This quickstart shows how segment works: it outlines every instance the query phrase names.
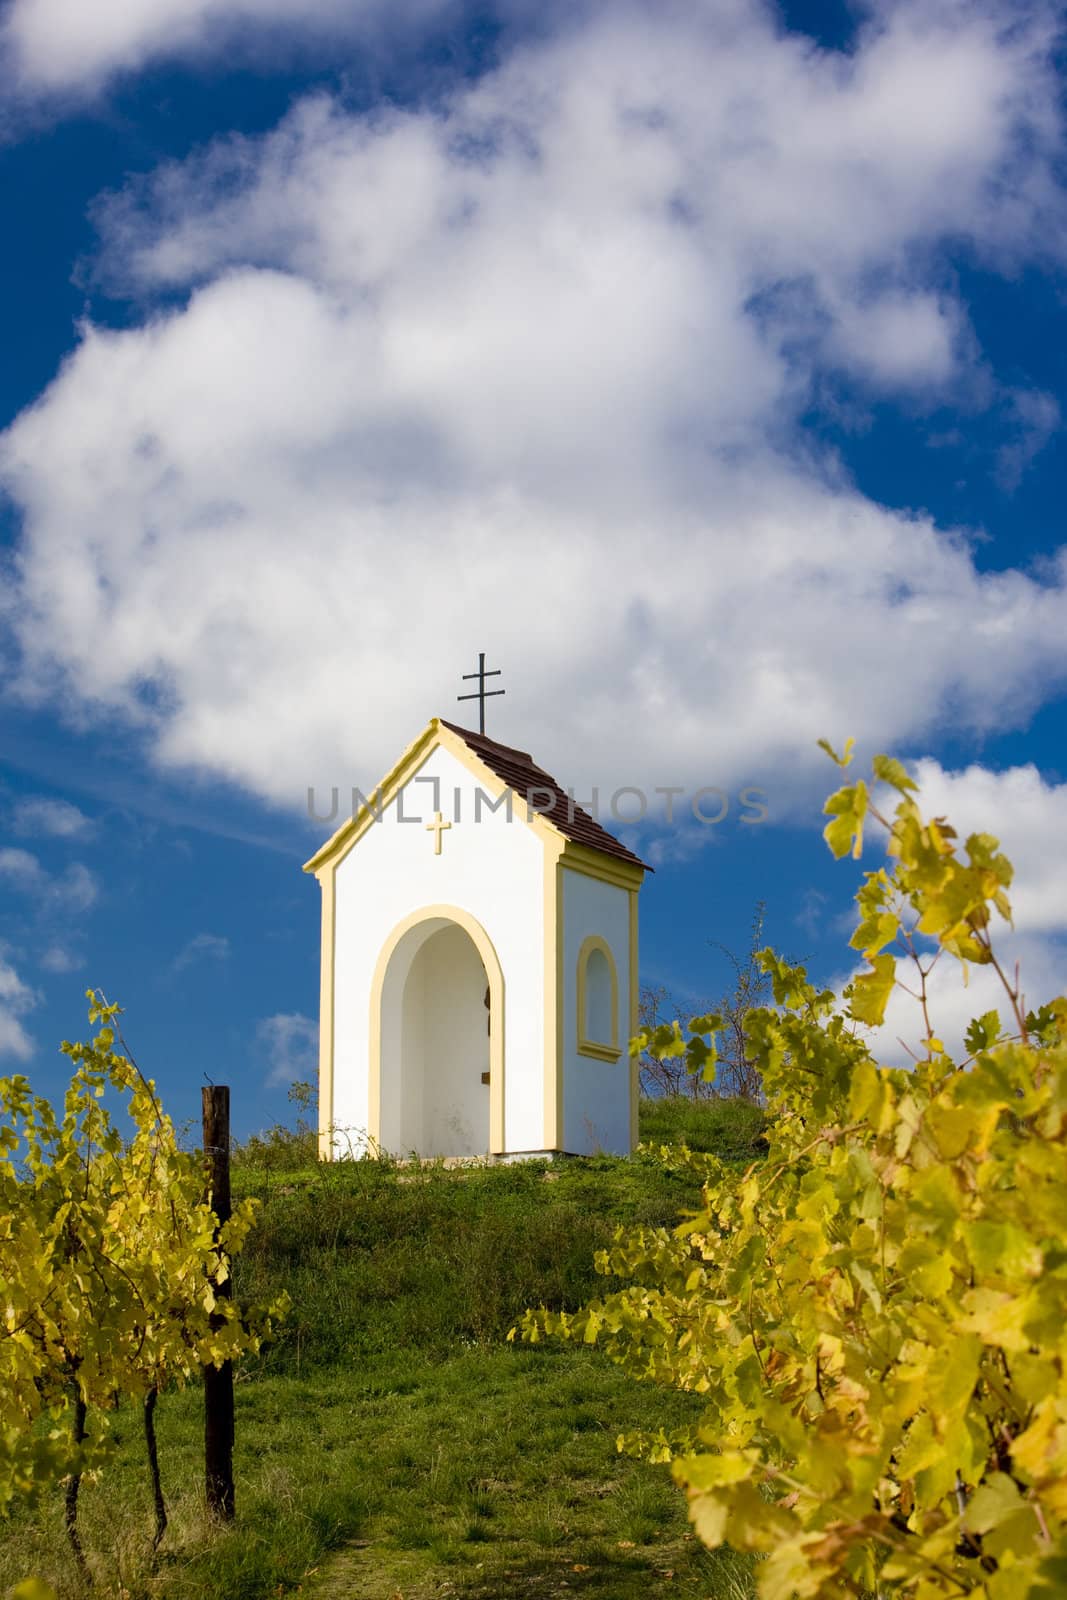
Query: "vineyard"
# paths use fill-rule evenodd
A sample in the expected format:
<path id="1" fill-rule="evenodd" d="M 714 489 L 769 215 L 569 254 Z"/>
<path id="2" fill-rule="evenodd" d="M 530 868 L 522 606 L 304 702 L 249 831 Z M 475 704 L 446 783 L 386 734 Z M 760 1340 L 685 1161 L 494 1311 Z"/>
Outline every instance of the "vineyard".
<path id="1" fill-rule="evenodd" d="M 235 1153 L 234 1201 L 256 1201 L 258 1218 L 233 1266 L 237 1303 L 290 1299 L 290 1307 L 261 1348 L 236 1362 L 236 1522 L 208 1529 L 204 1516 L 203 1399 L 196 1384 L 163 1395 L 157 1411 L 160 1465 L 170 1519 L 154 1555 L 155 1516 L 139 1406 L 129 1403 L 107 1415 L 110 1450 L 98 1476 L 82 1482 L 79 1522 L 97 1593 L 246 1599 L 348 1583 L 361 1595 L 419 1597 L 443 1592 L 546 1594 L 643 1595 L 649 1593 L 740 1600 L 750 1593 L 741 1559 L 702 1550 L 688 1526 L 683 1497 L 658 1468 L 617 1454 L 614 1435 L 629 1421 L 691 1416 L 689 1397 L 651 1390 L 634 1394 L 631 1381 L 591 1351 L 516 1349 L 505 1336 L 528 1304 L 579 1305 L 597 1289 L 592 1257 L 625 1221 L 667 1225 L 700 1195 L 692 1176 L 645 1158 L 459 1170 L 378 1163 L 300 1170 L 300 1149 L 278 1138 Z M 46 1575 L 62 1596 L 79 1594 L 59 1487 L 31 1509 L 14 1509 L 0 1547 L 0 1594 L 31 1569 Z M 717 1149 L 741 1171 L 761 1150 L 762 1116 L 747 1105 L 698 1106 L 644 1106 L 645 1132 Z"/>
<path id="2" fill-rule="evenodd" d="M 4 1383 L 0 1403 L 4 1448 L 0 1463 L 0 1509 L 8 1512 L 15 1501 L 33 1505 L 62 1478 L 64 1523 L 69 1549 L 82 1585 L 93 1577 L 77 1522 L 82 1480 L 102 1470 L 112 1446 L 111 1420 L 120 1402 L 141 1408 L 155 1523 L 152 1546 L 157 1549 L 168 1524 L 159 1468 L 155 1413 L 161 1392 L 258 1348 L 276 1316 L 288 1308 L 283 1295 L 270 1307 L 236 1306 L 228 1294 L 230 1269 L 253 1224 L 254 1206 L 247 1200 L 222 1221 L 213 1204 L 201 1159 L 179 1150 L 173 1125 L 127 1049 L 115 1050 L 118 1008 L 90 992 L 89 1022 L 100 1029 L 91 1043 L 61 1046 L 75 1067 L 61 1117 L 20 1078 L 0 1079 L 2 1252 L 5 1323 L 0 1351 Z M 135 1133 L 124 1139 L 101 1100 L 109 1090 L 121 1098 Z"/>
<path id="3" fill-rule="evenodd" d="M 747 1030 L 767 1109 L 727 1102 L 645 1105 L 641 1155 L 457 1172 L 371 1161 L 287 1172 L 268 1141 L 237 1168 L 238 1204 L 225 1222 L 212 1211 L 200 1156 L 179 1150 L 171 1125 L 117 1033 L 117 1009 L 94 999 L 92 1044 L 66 1047 L 75 1073 L 61 1120 L 18 1079 L 5 1080 L 1 1494 L 8 1524 L 0 1577 L 21 1600 L 71 1593 L 254 1598 L 292 1591 L 420 1600 L 432 1594 L 626 1597 L 660 1593 L 719 1600 L 890 1599 L 1052 1600 L 1067 1589 L 1067 1000 L 1031 1006 L 996 954 L 993 919 L 1009 920 L 1011 868 L 990 834 L 958 842 L 945 819 L 924 820 L 903 767 L 878 757 L 872 786 L 854 782 L 828 800 L 827 841 L 836 856 L 860 856 L 865 828 L 883 829 L 888 865 L 865 873 L 852 947 L 864 965 L 841 999 L 767 952 L 774 1004 L 751 1013 Z M 237 1521 L 206 1518 L 194 1375 L 232 1360 L 238 1391 Z M 994 969 L 1005 1003 L 974 1020 L 958 1061 L 929 1025 L 927 980 L 939 959 Z M 879 1066 L 866 1040 L 905 973 L 925 1025 L 921 1053 L 908 1070 Z M 642 1046 L 711 1079 L 720 1017 L 646 1029 Z M 107 1090 L 124 1096 L 136 1131 L 123 1140 L 100 1103 Z"/>

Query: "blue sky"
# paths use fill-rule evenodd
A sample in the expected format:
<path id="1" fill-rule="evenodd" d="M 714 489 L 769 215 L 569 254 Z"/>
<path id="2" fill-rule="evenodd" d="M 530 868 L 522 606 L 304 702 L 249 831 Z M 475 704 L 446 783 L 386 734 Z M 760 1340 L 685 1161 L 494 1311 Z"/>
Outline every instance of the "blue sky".
<path id="1" fill-rule="evenodd" d="M 933 809 L 1000 834 L 1019 871 L 1009 943 L 1035 1001 L 1063 987 L 1067 930 L 1065 723 L 1067 394 L 1062 10 L 1038 4 L 713 5 L 372 0 L 10 0 L 0 15 L 0 174 L 8 205 L 0 373 L 0 1070 L 23 1070 L 48 1094 L 63 1087 L 57 1040 L 84 1033 L 84 988 L 96 984 L 127 1007 L 128 1040 L 179 1121 L 197 1115 L 202 1074 L 231 1083 L 239 1134 L 287 1116 L 286 1082 L 314 1064 L 319 891 L 299 868 L 327 830 L 306 817 L 307 788 L 369 786 L 433 714 L 448 716 L 481 648 L 505 674 L 488 725 L 577 789 L 722 787 L 732 808 L 716 828 L 651 821 L 625 837 L 658 863 L 642 897 L 642 975 L 698 1006 L 727 980 L 717 941 L 743 951 L 755 902 L 765 900 L 767 937 L 829 981 L 848 972 L 847 912 L 858 869 L 828 859 L 818 809 L 835 776 L 814 741 L 854 734 L 865 757 L 886 748 L 916 764 Z M 978 974 L 967 997 L 946 982 L 936 1001 L 946 1034 L 992 998 Z M 745 785 L 767 792 L 766 825 L 738 821 Z M 885 1038 L 919 1036 L 902 999 Z"/>

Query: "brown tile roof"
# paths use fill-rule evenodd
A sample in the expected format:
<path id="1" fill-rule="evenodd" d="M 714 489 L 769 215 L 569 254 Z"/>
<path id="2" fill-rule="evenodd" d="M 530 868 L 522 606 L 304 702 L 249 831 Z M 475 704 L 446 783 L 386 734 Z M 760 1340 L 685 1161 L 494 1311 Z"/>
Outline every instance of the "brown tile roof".
<path id="1" fill-rule="evenodd" d="M 584 846 L 650 871 L 654 870 L 634 854 L 584 810 L 570 799 L 554 778 L 535 764 L 528 753 L 501 744 L 485 736 L 440 719 L 442 725 L 461 738 L 471 751 L 476 755 L 514 792 L 525 797 L 530 790 L 545 791 L 537 794 L 535 802 L 540 813 L 566 837 Z"/>

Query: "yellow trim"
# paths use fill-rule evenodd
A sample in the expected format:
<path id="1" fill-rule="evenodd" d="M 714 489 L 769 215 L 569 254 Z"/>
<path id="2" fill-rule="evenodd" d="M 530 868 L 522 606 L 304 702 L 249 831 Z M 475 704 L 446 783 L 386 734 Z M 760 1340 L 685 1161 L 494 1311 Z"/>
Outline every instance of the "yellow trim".
<path id="1" fill-rule="evenodd" d="M 556 1148 L 563 1150 L 565 1146 L 565 1106 L 564 1085 L 566 1060 L 564 1027 L 566 1004 L 565 946 L 565 880 L 561 854 L 555 865 L 557 913 L 555 939 L 556 977 L 558 1002 L 556 1006 L 555 1025 L 556 1069 Z"/>
<path id="2" fill-rule="evenodd" d="M 618 1061 L 621 1054 L 620 1048 L 606 1046 L 593 1042 L 586 1041 L 579 1046 L 579 1054 L 586 1058 L 590 1058 L 610 1063 Z"/>
<path id="3" fill-rule="evenodd" d="M 577 1046 L 578 1054 L 604 1061 L 616 1061 L 621 1053 L 618 1041 L 618 977 L 613 953 L 607 942 L 600 935 L 589 935 L 582 941 L 577 960 Z M 594 952 L 602 952 L 608 964 L 611 988 L 611 1042 L 590 1039 L 586 1032 L 587 1015 L 586 1006 L 587 999 L 586 988 L 588 962 Z"/>
<path id="4" fill-rule="evenodd" d="M 544 889 L 543 936 L 544 960 L 543 1084 L 544 1096 L 544 1149 L 561 1151 L 563 1135 L 563 1013 L 564 1001 L 562 883 L 559 846 L 545 850 L 543 876 Z"/>
<path id="5" fill-rule="evenodd" d="M 576 843 L 565 838 L 563 850 L 563 861 L 567 867 L 584 875 L 613 886 L 628 889 L 641 887 L 646 869 L 618 858 Z"/>
<path id="6" fill-rule="evenodd" d="M 475 944 L 487 975 L 490 992 L 490 1079 L 489 1154 L 502 1154 L 505 1149 L 504 1106 L 504 980 L 501 965 L 493 944 L 482 925 L 464 909 L 450 905 L 439 904 L 420 908 L 396 925 L 382 946 L 372 980 L 370 999 L 368 1073 L 368 1135 L 373 1149 L 381 1146 L 381 1015 L 384 984 L 390 960 L 404 938 L 412 929 L 429 920 L 442 920 L 461 926 Z"/>
<path id="7" fill-rule="evenodd" d="M 437 732 L 437 721 L 435 717 L 407 748 L 368 798 L 368 803 L 355 815 L 347 818 L 304 866 L 304 871 L 317 874 L 327 862 L 338 864 L 367 829 L 381 813 L 431 752 Z"/>
<path id="8" fill-rule="evenodd" d="M 639 1029 L 639 1002 L 638 891 L 635 887 L 629 894 L 629 1037 L 631 1044 Z M 639 1109 L 640 1077 L 639 1054 L 631 1051 L 629 1060 L 630 1070 L 630 1148 L 632 1153 L 639 1141 Z"/>
<path id="9" fill-rule="evenodd" d="M 319 1035 L 319 1122 L 318 1145 L 320 1159 L 330 1160 L 333 1156 L 334 1092 L 334 981 L 336 937 L 335 872 L 329 868 L 318 875 L 322 893 L 321 922 L 320 1010 Z"/>

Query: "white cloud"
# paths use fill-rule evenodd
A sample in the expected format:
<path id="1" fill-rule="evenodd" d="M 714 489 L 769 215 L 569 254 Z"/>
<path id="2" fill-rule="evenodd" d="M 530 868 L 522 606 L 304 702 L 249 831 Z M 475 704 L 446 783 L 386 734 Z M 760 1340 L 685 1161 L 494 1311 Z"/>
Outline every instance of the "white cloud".
<path id="1" fill-rule="evenodd" d="M 0 1057 L 12 1056 L 21 1061 L 27 1060 L 33 1053 L 33 1044 L 21 1021 L 22 1016 L 37 1003 L 37 997 L 33 990 L 21 980 L 16 972 L 0 950 Z"/>
<path id="2" fill-rule="evenodd" d="M 37 858 L 31 853 L 20 848 L 6 847 L 0 849 L 0 878 L 6 879 L 18 889 L 25 892 L 33 891 L 45 881 L 45 875 Z"/>
<path id="3" fill-rule="evenodd" d="M 12 0 L 0 30 L 0 44 L 7 59 L 9 78 L 25 93 L 92 92 L 115 74 L 134 72 L 161 58 L 201 56 L 225 52 L 230 60 L 257 60 L 277 37 L 295 33 L 331 39 L 355 36 L 373 40 L 388 24 L 415 26 L 435 16 L 447 16 L 456 9 L 453 0 L 404 0 L 401 17 L 396 16 L 396 0 L 98 0 L 90 7 L 73 0 Z"/>
<path id="4" fill-rule="evenodd" d="M 817 736 L 851 731 L 886 748 L 933 735 L 949 709 L 958 727 L 990 728 L 1018 719 L 1067 676 L 1063 577 L 977 571 L 962 535 L 869 503 L 797 433 L 796 419 L 825 372 L 921 398 L 971 383 L 976 356 L 964 309 L 946 286 L 959 241 L 987 265 L 1009 267 L 1061 246 L 1065 205 L 1051 175 L 1058 142 L 1044 24 L 987 6 L 897 4 L 874 14 L 850 59 L 781 32 L 770 12 L 738 0 L 726 6 L 622 7 L 515 50 L 502 67 L 435 110 L 352 115 L 323 95 L 305 101 L 268 137 L 222 141 L 102 206 L 103 270 L 114 289 L 187 298 L 118 333 L 87 326 L 61 374 L 0 443 L 0 474 L 25 515 L 18 584 L 7 618 L 22 643 L 24 697 L 56 695 L 139 722 L 159 763 L 207 769 L 295 807 L 313 785 L 370 783 L 432 712 L 449 713 L 473 650 L 486 648 L 506 671 L 509 696 L 491 706 L 491 728 L 580 786 L 761 783 L 780 814 L 782 784 L 810 771 Z"/>
<path id="5" fill-rule="evenodd" d="M 1059 405 L 1054 395 L 1044 391 L 1017 389 L 1009 391 L 1006 398 L 1012 437 L 998 450 L 996 476 L 1001 486 L 1010 492 L 1018 487 L 1027 468 L 1062 425 Z"/>
<path id="6" fill-rule="evenodd" d="M 171 972 L 176 974 L 193 964 L 203 960 L 219 962 L 227 960 L 230 953 L 230 943 L 227 937 L 201 932 L 189 940 L 171 964 Z"/>
<path id="7" fill-rule="evenodd" d="M 95 902 L 98 893 L 95 877 L 83 863 L 72 863 L 59 874 L 50 875 L 33 854 L 20 848 L 7 847 L 0 850 L 0 879 L 5 879 L 18 891 L 36 898 L 38 906 L 43 914 L 77 915 L 89 909 Z"/>
<path id="8" fill-rule="evenodd" d="M 261 1020 L 257 1027 L 257 1044 L 264 1053 L 269 1067 L 266 1083 L 269 1088 L 297 1081 L 317 1081 L 318 1059 L 318 1026 L 315 1020 L 298 1013 L 282 1013 Z"/>
<path id="9" fill-rule="evenodd" d="M 72 863 L 64 872 L 54 877 L 48 885 L 47 900 L 48 907 L 66 916 L 77 915 L 89 909 L 96 901 L 98 894 L 96 881 L 89 869 L 80 863 Z"/>
<path id="10" fill-rule="evenodd" d="M 41 835 L 63 837 L 73 837 L 84 836 L 92 830 L 92 823 L 76 806 L 67 801 L 50 797 L 30 796 L 17 802 L 14 807 L 13 820 L 14 831 L 21 835 Z"/>
<path id="11" fill-rule="evenodd" d="M 959 307 L 929 293 L 917 290 L 907 293 L 892 290 L 865 303 L 843 303 L 829 345 L 841 364 L 873 387 L 892 390 L 929 386 L 934 396 L 956 374 L 961 344 L 968 344 Z"/>
<path id="12" fill-rule="evenodd" d="M 46 949 L 40 958 L 40 965 L 46 971 L 58 974 L 66 974 L 85 966 L 85 959 L 61 944 L 53 944 Z"/>

